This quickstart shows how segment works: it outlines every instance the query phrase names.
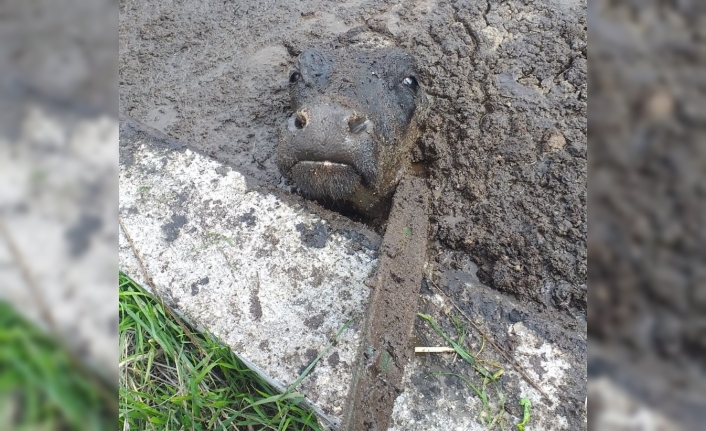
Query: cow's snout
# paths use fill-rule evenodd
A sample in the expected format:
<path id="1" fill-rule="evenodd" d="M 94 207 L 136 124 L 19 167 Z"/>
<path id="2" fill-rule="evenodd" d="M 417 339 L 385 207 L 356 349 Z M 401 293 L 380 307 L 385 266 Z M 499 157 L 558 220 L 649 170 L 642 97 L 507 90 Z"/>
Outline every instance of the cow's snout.
<path id="1" fill-rule="evenodd" d="M 372 146 L 373 140 L 371 134 L 373 127 L 373 123 L 366 115 L 336 103 L 330 102 L 313 104 L 299 109 L 290 117 L 288 127 L 290 133 L 289 140 L 292 162 L 326 162 L 346 164 L 359 171 L 361 159 L 373 156 Z"/>

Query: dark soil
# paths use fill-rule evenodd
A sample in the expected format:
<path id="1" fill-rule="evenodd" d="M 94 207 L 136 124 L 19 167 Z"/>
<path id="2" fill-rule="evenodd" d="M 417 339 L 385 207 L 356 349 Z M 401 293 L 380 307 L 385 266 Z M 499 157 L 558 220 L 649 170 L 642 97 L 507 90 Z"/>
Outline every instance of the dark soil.
<path id="1" fill-rule="evenodd" d="M 429 119 L 423 147 L 430 174 L 430 184 L 434 192 L 432 221 L 438 252 L 463 249 L 479 266 L 479 279 L 490 287 L 558 309 L 586 312 L 587 271 L 586 252 L 586 158 L 587 154 L 586 85 L 586 23 L 584 6 L 535 2 L 531 4 L 456 2 L 437 8 L 430 18 L 428 32 L 417 34 L 405 44 L 415 51 L 426 67 L 429 93 L 435 96 L 435 114 Z M 484 22 L 508 32 L 512 40 L 493 50 L 478 24 Z M 518 19 L 524 14 L 531 14 L 532 20 Z"/>
<path id="2" fill-rule="evenodd" d="M 317 0 L 297 3 L 280 2 L 275 9 L 256 2 L 175 5 L 121 2 L 121 112 L 179 138 L 203 146 L 204 151 L 253 176 L 277 183 L 282 181 L 274 162 L 274 150 L 289 115 L 288 75 L 296 55 L 307 46 L 320 45 L 361 24 L 394 39 L 399 46 L 413 50 L 421 66 L 424 86 L 434 99 L 434 112 L 428 120 L 420 157 L 426 159 L 433 196 L 433 236 L 438 242 L 438 250 L 463 249 L 478 263 L 480 280 L 493 288 L 552 307 L 586 314 L 586 261 L 586 11 L 584 2 L 505 2 L 500 4 L 472 1 L 429 3 L 421 1 L 396 6 L 395 2 L 337 3 Z"/>
<path id="3" fill-rule="evenodd" d="M 643 2 L 632 4 L 598 1 L 591 13 L 591 24 L 596 30 L 591 77 L 591 142 L 591 230 L 590 249 L 591 307 L 588 320 L 592 348 L 589 369 L 593 376 L 608 375 L 644 401 L 680 422 L 687 429 L 702 429 L 706 416 L 706 296 L 706 234 L 703 174 L 706 170 L 706 147 L 703 72 L 706 56 L 702 48 L 705 8 L 702 2 L 678 3 Z M 653 16 L 672 16 L 670 20 L 651 20 Z"/>

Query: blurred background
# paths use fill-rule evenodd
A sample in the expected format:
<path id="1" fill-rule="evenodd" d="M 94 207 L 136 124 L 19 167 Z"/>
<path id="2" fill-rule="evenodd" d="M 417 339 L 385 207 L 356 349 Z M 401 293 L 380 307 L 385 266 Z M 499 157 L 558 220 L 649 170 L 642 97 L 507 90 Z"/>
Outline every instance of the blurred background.
<path id="1" fill-rule="evenodd" d="M 117 265 L 118 46 L 117 37 L 119 0 L 0 0 L 0 429 L 100 429 L 114 426 L 117 413 L 118 348 Z M 706 430 L 706 133 L 706 3 L 701 0 L 589 0 L 589 342 L 589 428 L 595 430 Z"/>
<path id="2" fill-rule="evenodd" d="M 0 429 L 114 429 L 117 420 L 118 332 L 117 195 L 118 103 L 117 0 L 0 0 Z"/>
<path id="3" fill-rule="evenodd" d="M 589 253 L 589 427 L 594 430 L 661 429 L 706 430 L 706 134 L 706 2 L 698 0 L 655 0 L 623 1 L 589 0 Z"/>

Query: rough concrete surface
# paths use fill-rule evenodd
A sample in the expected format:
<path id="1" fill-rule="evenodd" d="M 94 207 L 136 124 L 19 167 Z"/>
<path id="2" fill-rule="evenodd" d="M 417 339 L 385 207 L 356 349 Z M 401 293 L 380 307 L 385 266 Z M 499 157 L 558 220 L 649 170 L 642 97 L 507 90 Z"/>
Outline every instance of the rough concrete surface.
<path id="1" fill-rule="evenodd" d="M 646 429 L 657 431 L 681 431 L 685 429 L 672 419 L 654 411 L 642 403 L 616 383 L 607 377 L 600 377 L 589 382 L 589 393 L 590 399 L 588 408 L 591 416 L 590 430 L 595 431 L 603 430 Z"/>
<path id="2" fill-rule="evenodd" d="M 286 388 L 351 317 L 357 320 L 300 386 L 325 423 L 335 427 L 346 419 L 345 429 L 388 429 L 416 429 L 482 429 L 483 406 L 469 388 L 448 379 L 429 378 L 432 372 L 453 372 L 479 384 L 475 375 L 453 357 L 418 357 L 409 363 L 415 338 L 422 345 L 444 345 L 443 341 L 417 318 L 415 336 L 410 338 L 416 310 L 432 315 L 449 334 L 454 334 L 449 321 L 451 303 L 459 304 L 549 395 L 551 406 L 510 367 L 501 381 L 506 406 L 497 405 L 507 426 L 520 421 L 522 414 L 517 400 L 527 396 L 533 403 L 533 422 L 527 429 L 581 429 L 585 422 L 585 330 L 565 331 L 575 323 L 571 317 L 557 313 L 548 320 L 537 307 L 516 302 L 482 285 L 475 275 L 476 267 L 462 252 L 442 264 L 439 284 L 449 289 L 449 299 L 429 291 L 430 278 L 423 279 L 421 295 L 416 294 L 423 276 L 428 278 L 434 267 L 426 266 L 427 230 L 423 178 L 417 178 L 398 192 L 382 247 L 378 236 L 363 226 L 324 210 L 307 211 L 315 206 L 263 185 L 146 126 L 125 117 L 121 123 L 120 216 L 123 227 L 120 238 L 120 267 L 146 286 L 152 286 L 169 305 L 199 327 L 215 334 L 277 387 Z M 488 347 L 483 359 L 504 362 Z M 469 348 L 478 348 L 478 335 Z"/>
<path id="3" fill-rule="evenodd" d="M 117 58 L 115 54 L 117 20 L 105 18 L 116 15 L 118 4 L 112 1 L 60 0 L 0 1 L 0 174 L 0 222 L 7 228 L 0 235 L 0 300 L 7 301 L 70 349 L 76 358 L 83 360 L 117 385 L 118 337 L 117 293 L 115 289 L 117 262 L 117 233 L 114 222 L 117 197 L 117 168 L 115 160 L 118 137 L 117 106 Z"/>
<path id="4" fill-rule="evenodd" d="M 116 198 L 117 174 L 112 153 L 118 140 L 118 125 L 115 120 L 104 116 L 88 117 L 71 112 L 61 112 L 36 104 L 28 104 L 17 128 L 16 138 L 0 137 L 0 299 L 8 301 L 43 328 L 56 336 L 100 374 L 117 383 L 117 312 L 115 298 L 115 246 L 117 239 L 114 227 L 103 221 L 110 219 Z"/>
<path id="5" fill-rule="evenodd" d="M 461 311 L 514 360 L 521 368 L 548 396 L 548 401 L 518 373 L 483 337 L 477 330 L 461 319 L 467 333 L 464 347 L 473 352 L 479 351 L 484 344 L 482 359 L 501 364 L 505 372 L 501 379 L 500 391 L 503 395 L 504 405 L 491 384 L 487 392 L 493 416 L 500 409 L 502 420 L 501 429 L 510 429 L 522 419 L 522 409 L 519 405 L 520 398 L 527 397 L 532 403 L 532 419 L 526 430 L 574 430 L 586 428 L 586 344 L 585 323 L 576 323 L 573 318 L 556 312 L 548 316 L 535 304 L 527 304 L 505 296 L 480 283 L 476 275 L 477 267 L 467 256 L 457 252 L 454 258 L 442 263 L 440 280 L 434 282 L 428 273 L 420 293 L 419 312 L 431 315 L 446 334 L 454 338 L 459 334 L 454 320 L 460 318 Z M 398 399 L 393 414 L 392 429 L 488 429 L 483 423 L 483 405 L 472 389 L 459 376 L 480 388 L 483 380 L 469 368 L 468 364 L 451 354 L 418 354 L 405 372 L 406 390 Z M 418 319 L 415 326 L 415 346 L 443 346 L 447 345 L 425 320 Z M 435 376 L 431 373 L 454 373 L 458 376 Z M 447 293 L 441 294 L 440 286 L 446 286 Z M 456 266 L 458 262 L 464 262 L 464 266 Z"/>
<path id="6" fill-rule="evenodd" d="M 378 240 L 362 226 L 327 221 L 294 202 L 287 203 L 275 194 L 248 185 L 243 175 L 187 148 L 148 135 L 133 122 L 123 120 L 121 129 L 120 204 L 119 213 L 123 229 L 120 241 L 120 267 L 147 286 L 153 285 L 158 295 L 192 322 L 217 336 L 283 388 L 292 383 L 350 319 L 357 319 L 337 340 L 335 346 L 298 387 L 334 424 L 343 412 L 360 340 L 359 330 L 369 298 L 369 288 L 364 285 L 376 265 Z M 147 282 L 132 250 L 130 239 L 151 282 Z"/>

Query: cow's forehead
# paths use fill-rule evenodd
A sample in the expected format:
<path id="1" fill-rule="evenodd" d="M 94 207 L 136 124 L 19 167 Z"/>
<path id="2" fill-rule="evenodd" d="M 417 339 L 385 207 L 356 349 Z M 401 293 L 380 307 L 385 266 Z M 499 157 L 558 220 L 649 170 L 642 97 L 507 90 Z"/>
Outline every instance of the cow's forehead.
<path id="1" fill-rule="evenodd" d="M 415 62 L 412 56 L 399 48 L 384 48 L 372 49 L 354 48 L 324 49 L 312 48 L 302 52 L 299 57 L 298 64 L 301 69 L 320 75 L 355 73 L 361 71 L 385 73 L 395 72 L 400 70 L 411 69 L 415 68 Z"/>

